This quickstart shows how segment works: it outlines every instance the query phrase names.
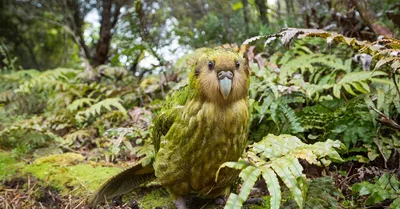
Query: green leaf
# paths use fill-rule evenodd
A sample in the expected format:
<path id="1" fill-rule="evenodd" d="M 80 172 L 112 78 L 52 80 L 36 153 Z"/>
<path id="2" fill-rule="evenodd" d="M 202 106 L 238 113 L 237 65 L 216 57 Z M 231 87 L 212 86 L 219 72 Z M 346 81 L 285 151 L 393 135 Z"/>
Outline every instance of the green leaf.
<path id="1" fill-rule="evenodd" d="M 252 166 L 248 166 L 243 170 L 242 171 L 239 175 L 240 178 L 243 179 L 243 183 L 240 191 L 238 195 L 231 194 L 229 197 L 227 202 L 224 208 L 227 209 L 238 209 L 242 208 L 243 203 L 245 202 L 251 191 L 258 177 L 259 175 L 260 177 L 261 171 L 257 168 Z"/>
<path id="2" fill-rule="evenodd" d="M 111 111 L 113 107 L 117 108 L 123 115 L 127 116 L 127 112 L 120 102 L 121 102 L 121 99 L 117 98 L 107 98 L 91 106 L 85 110 L 79 111 L 75 116 L 76 120 L 82 122 L 83 122 L 93 116 L 93 117 L 96 116 L 101 115 L 102 108 L 104 108 L 110 111 Z"/>
<path id="3" fill-rule="evenodd" d="M 243 8 L 243 6 L 242 1 L 241 3 L 240 1 L 232 5 L 232 9 L 235 11 L 236 11 Z"/>
<path id="4" fill-rule="evenodd" d="M 335 97 L 340 98 L 340 91 L 341 85 L 334 85 L 333 88 L 333 93 Z"/>
<path id="5" fill-rule="evenodd" d="M 385 57 L 387 58 L 383 58 L 378 61 L 375 66 L 374 70 L 379 69 L 379 68 L 387 63 L 391 62 L 396 59 L 398 58 L 396 57 Z"/>
<path id="6" fill-rule="evenodd" d="M 294 166 L 289 162 L 292 162 L 285 159 L 280 158 L 275 160 L 274 160 L 271 165 L 274 170 L 282 180 L 284 183 L 289 189 L 294 199 L 300 208 L 303 208 L 304 201 L 302 192 L 297 185 L 297 181 L 296 180 L 297 176 L 294 175 L 289 168 L 289 167 Z"/>
<path id="7" fill-rule="evenodd" d="M 367 199 L 365 202 L 366 205 L 371 205 L 384 201 L 382 200 L 386 200 L 388 195 L 387 196 L 387 192 L 381 189 L 375 189 L 372 193 Z"/>
<path id="8" fill-rule="evenodd" d="M 378 110 L 382 110 L 385 103 L 385 94 L 383 89 L 382 88 L 378 88 L 377 91 L 377 108 Z"/>
<path id="9" fill-rule="evenodd" d="M 229 196 L 229 197 L 225 206 L 224 205 L 224 209 L 241 209 L 243 204 L 243 202 L 240 202 L 240 200 L 237 194 L 231 193 Z"/>
<path id="10" fill-rule="evenodd" d="M 361 72 L 353 72 L 345 74 L 342 78 L 338 83 L 338 84 L 342 84 L 346 83 L 355 82 L 366 80 L 372 77 L 380 76 L 384 75 L 387 76 L 387 73 L 380 71 L 375 71 L 371 72 L 367 71 L 363 71 Z"/>
<path id="11" fill-rule="evenodd" d="M 350 85 L 348 84 L 344 84 L 343 86 L 346 91 L 351 94 L 355 96 L 358 95 L 354 93 Z"/>
<path id="12" fill-rule="evenodd" d="M 374 189 L 374 185 L 366 181 L 363 182 L 354 184 L 352 187 L 352 190 L 359 193 L 359 195 L 367 195 L 372 193 Z"/>
<path id="13" fill-rule="evenodd" d="M 360 92 L 365 93 L 363 94 L 367 94 L 369 92 L 365 89 L 364 89 L 360 83 L 364 82 L 365 81 L 362 81 L 358 82 L 354 82 L 350 83 L 354 88 Z"/>
<path id="14" fill-rule="evenodd" d="M 393 85 L 393 82 L 392 81 L 388 79 L 374 78 L 372 78 L 368 79 L 374 83 L 378 83 L 386 85 Z"/>
<path id="15" fill-rule="evenodd" d="M 271 197 L 270 201 L 271 209 L 279 209 L 281 201 L 281 190 L 280 186 L 279 181 L 274 171 L 273 172 L 270 168 L 262 167 L 261 169 L 262 175 L 267 185 L 267 187 Z"/>
<path id="16" fill-rule="evenodd" d="M 358 192 L 360 196 L 367 195 L 371 195 L 366 199 L 365 204 L 368 205 L 373 205 L 383 201 L 387 199 L 397 199 L 398 197 L 397 191 L 400 186 L 400 182 L 396 179 L 395 175 L 391 174 L 385 173 L 377 180 L 375 184 L 366 181 L 352 185 L 352 189 L 354 192 Z"/>
<path id="17" fill-rule="evenodd" d="M 391 209 L 400 209 L 400 198 L 397 198 L 391 203 L 390 208 Z"/>
<path id="18" fill-rule="evenodd" d="M 370 88 L 368 84 L 365 82 L 359 82 L 362 86 L 367 92 L 370 92 Z"/>
<path id="19" fill-rule="evenodd" d="M 216 173 L 215 181 L 217 182 L 220 170 L 225 167 L 227 167 L 235 169 L 242 170 L 246 168 L 251 165 L 246 161 L 242 160 L 237 161 L 239 162 L 226 162 L 221 165 Z"/>
<path id="20" fill-rule="evenodd" d="M 85 106 L 86 103 L 87 106 L 91 106 L 95 100 L 96 99 L 86 98 L 79 98 L 81 99 L 77 99 L 72 102 L 72 103 L 67 106 L 67 109 L 72 112 L 74 112 L 81 108 Z"/>

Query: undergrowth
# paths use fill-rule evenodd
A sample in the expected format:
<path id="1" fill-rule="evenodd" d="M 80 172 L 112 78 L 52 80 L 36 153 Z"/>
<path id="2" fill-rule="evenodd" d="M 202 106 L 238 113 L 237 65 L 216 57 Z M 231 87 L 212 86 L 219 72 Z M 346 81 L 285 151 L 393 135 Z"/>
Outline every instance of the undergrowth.
<path id="1" fill-rule="evenodd" d="M 400 121 L 400 94 L 397 84 L 400 65 L 400 41 L 393 39 L 385 39 L 372 43 L 364 42 L 319 30 L 287 29 L 273 35 L 249 39 L 245 44 L 253 44 L 245 52 L 252 70 L 250 92 L 251 123 L 247 156 L 238 162 L 231 162 L 223 165 L 242 170 L 240 176 L 243 180 L 235 193 L 230 195 L 226 208 L 240 208 L 257 181 L 263 179 L 271 208 L 287 207 L 316 208 L 336 207 L 357 208 L 365 204 L 395 207 L 398 203 L 397 187 L 382 186 L 386 176 L 394 185 L 398 184 L 396 177 L 398 171 L 400 127 L 396 121 Z M 140 162 L 144 164 L 150 164 L 154 156 L 154 148 L 151 141 L 152 122 L 163 104 L 162 101 L 171 89 L 178 88 L 184 84 L 179 83 L 191 68 L 189 63 L 194 63 L 193 57 L 185 56 L 178 64 L 174 72 L 144 76 L 142 80 L 126 69 L 101 65 L 90 73 L 84 70 L 60 68 L 44 71 L 21 69 L 10 63 L 0 70 L 0 149 L 12 154 L 5 160 L 0 160 L 1 165 L 10 166 L 7 162 L 27 161 L 34 162 L 50 155 L 74 152 L 83 156 L 85 162 L 97 162 L 106 165 Z M 359 177 L 355 182 L 353 177 L 361 166 L 375 166 L 389 172 L 376 181 Z M 0 170 L 0 179 L 5 182 L 18 172 L 18 166 Z M 333 178 L 310 178 L 310 168 L 314 169 L 313 165 L 320 165 L 324 169 L 318 170 L 316 177 L 329 176 Z M 366 201 L 356 201 L 358 197 L 366 197 Z M 330 195 L 320 197 L 323 192 Z M 286 199 L 286 192 L 290 198 Z"/>

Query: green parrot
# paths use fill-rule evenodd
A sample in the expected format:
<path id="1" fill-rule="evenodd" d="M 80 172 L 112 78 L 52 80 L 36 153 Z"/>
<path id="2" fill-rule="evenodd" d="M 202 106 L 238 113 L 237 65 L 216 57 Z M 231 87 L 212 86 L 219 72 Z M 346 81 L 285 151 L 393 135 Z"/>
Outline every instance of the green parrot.
<path id="1" fill-rule="evenodd" d="M 229 161 L 237 161 L 243 153 L 247 143 L 249 123 L 249 113 L 248 94 L 250 69 L 246 60 L 240 54 L 227 49 L 214 49 L 205 52 L 197 61 L 190 72 L 188 85 L 176 92 L 170 97 L 154 122 L 153 139 L 156 155 L 153 165 L 145 167 L 139 164 L 122 172 L 105 183 L 91 199 L 90 204 L 95 205 L 100 202 L 128 192 L 146 182 L 165 187 L 175 201 L 177 208 L 186 208 L 184 198 L 193 195 L 205 198 L 215 197 L 228 194 L 229 188 L 236 179 L 238 174 L 236 170 L 225 168 L 221 170 L 216 181 L 216 173 L 222 164 Z"/>

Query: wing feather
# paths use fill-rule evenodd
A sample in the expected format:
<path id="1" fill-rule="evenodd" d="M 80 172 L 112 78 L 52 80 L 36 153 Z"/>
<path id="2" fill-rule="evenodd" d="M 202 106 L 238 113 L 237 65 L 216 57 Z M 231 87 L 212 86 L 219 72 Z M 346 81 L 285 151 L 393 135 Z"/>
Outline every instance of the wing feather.
<path id="1" fill-rule="evenodd" d="M 153 142 L 155 149 L 156 154 L 160 147 L 162 137 L 166 135 L 177 118 L 181 112 L 180 110 L 193 95 L 186 82 L 185 82 L 175 87 L 177 88 L 172 89 L 170 95 L 169 95 L 165 104 L 157 118 L 155 119 L 153 129 Z"/>

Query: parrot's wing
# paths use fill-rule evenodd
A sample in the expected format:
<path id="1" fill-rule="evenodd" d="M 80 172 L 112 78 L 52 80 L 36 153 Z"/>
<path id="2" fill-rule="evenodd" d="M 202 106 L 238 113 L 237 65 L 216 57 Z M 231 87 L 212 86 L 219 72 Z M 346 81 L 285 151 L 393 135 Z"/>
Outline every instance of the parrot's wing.
<path id="1" fill-rule="evenodd" d="M 141 163 L 139 163 L 109 179 L 106 183 L 103 184 L 100 188 L 94 195 L 90 197 L 88 202 L 91 206 L 95 207 L 98 203 L 104 202 L 113 198 L 117 196 L 125 194 L 140 186 L 145 183 L 147 183 L 155 179 L 154 170 L 151 164 L 145 167 L 143 167 Z"/>
<path id="2" fill-rule="evenodd" d="M 158 117 L 154 120 L 153 133 L 153 142 L 155 149 L 156 154 L 160 148 L 161 138 L 166 135 L 180 113 L 181 115 L 181 110 L 187 101 L 192 97 L 193 93 L 188 86 L 186 82 L 182 82 L 172 89 L 170 94 L 167 98 L 167 100 Z"/>

